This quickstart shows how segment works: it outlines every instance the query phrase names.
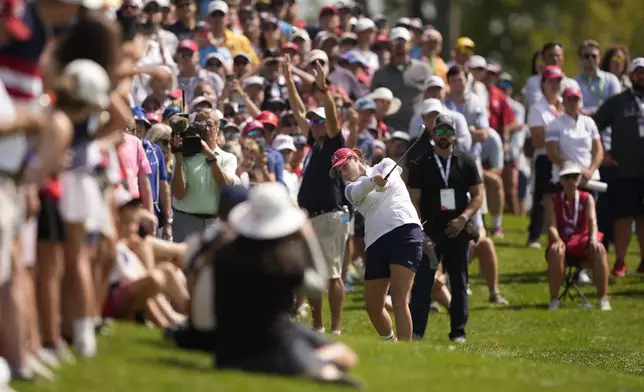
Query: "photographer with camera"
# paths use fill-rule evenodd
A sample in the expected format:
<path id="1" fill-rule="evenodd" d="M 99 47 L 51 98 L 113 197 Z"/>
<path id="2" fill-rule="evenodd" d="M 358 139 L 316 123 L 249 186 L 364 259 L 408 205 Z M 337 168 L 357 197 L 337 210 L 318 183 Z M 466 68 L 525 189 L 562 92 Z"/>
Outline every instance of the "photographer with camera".
<path id="1" fill-rule="evenodd" d="M 188 235 L 194 232 L 202 231 L 213 225 L 217 218 L 220 191 L 223 186 L 233 184 L 237 167 L 237 157 L 220 149 L 216 143 L 219 127 L 220 119 L 216 111 L 211 109 L 204 109 L 197 113 L 192 124 L 186 118 L 179 115 L 173 117 L 169 120 L 173 135 L 172 150 L 175 155 L 175 165 L 171 188 L 173 197 L 174 217 L 172 225 L 175 242 L 183 242 Z"/>
<path id="2" fill-rule="evenodd" d="M 455 121 L 453 117 L 446 115 L 439 115 L 436 119 L 432 132 L 434 144 L 430 153 L 414 161 L 409 165 L 408 186 L 412 201 L 425 224 L 426 242 L 430 237 L 435 245 L 436 260 L 442 262 L 449 277 L 453 296 L 450 307 L 451 329 L 449 338 L 456 343 L 465 343 L 465 327 L 468 315 L 467 285 L 468 281 L 468 258 L 471 240 L 478 241 L 478 235 L 471 222 L 471 218 L 481 207 L 484 191 L 481 178 L 474 160 L 454 147 L 456 140 Z M 419 266 L 416 276 L 410 304 L 415 338 L 422 338 L 425 330 L 430 305 L 427 296 L 431 289 L 438 262 L 428 263 L 424 260 L 425 265 Z"/>

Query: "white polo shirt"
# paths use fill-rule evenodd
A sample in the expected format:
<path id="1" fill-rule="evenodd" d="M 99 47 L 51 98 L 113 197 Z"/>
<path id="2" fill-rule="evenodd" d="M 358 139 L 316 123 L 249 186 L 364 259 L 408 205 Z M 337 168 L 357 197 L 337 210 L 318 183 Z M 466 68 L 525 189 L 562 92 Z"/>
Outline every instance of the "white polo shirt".
<path id="1" fill-rule="evenodd" d="M 541 99 L 531 106 L 528 113 L 527 124 L 529 128 L 538 127 L 542 127 L 547 131 L 549 124 L 557 118 L 559 114 L 553 106 L 543 97 Z M 545 147 L 541 148 L 535 149 L 534 153 L 534 157 L 547 154 Z"/>
<path id="2" fill-rule="evenodd" d="M 26 134 L 20 132 L 0 137 L 0 164 L 0 171 L 12 174 L 19 173 L 24 163 L 28 153 L 28 139 Z M 16 118 L 16 108 L 3 83 L 0 80 L 0 121 L 8 123 L 14 122 Z"/>
<path id="3" fill-rule="evenodd" d="M 556 142 L 559 148 L 559 152 L 562 158 L 567 161 L 573 162 L 585 168 L 589 167 L 592 161 L 592 144 L 594 139 L 600 139 L 598 129 L 593 119 L 587 115 L 580 114 L 576 120 L 564 112 L 564 114 L 550 123 L 546 131 L 546 142 Z M 552 169 L 552 182 L 556 184 L 559 180 L 559 174 L 560 168 L 553 164 Z M 599 180 L 599 172 L 597 169 L 593 174 L 592 179 Z"/>
<path id="4" fill-rule="evenodd" d="M 349 202 L 355 206 L 358 212 L 363 215 L 365 222 L 365 246 L 368 247 L 378 239 L 396 228 L 406 224 L 416 224 L 421 225 L 417 212 L 411 201 L 407 188 L 401 176 L 402 168 L 398 167 L 391 175 L 385 188 L 381 191 L 376 191 L 376 187 L 372 180 L 373 175 L 379 174 L 386 176 L 396 164 L 391 158 L 384 158 L 381 162 L 372 167 L 367 167 L 366 175 L 347 185 L 345 189 L 345 194 Z"/>

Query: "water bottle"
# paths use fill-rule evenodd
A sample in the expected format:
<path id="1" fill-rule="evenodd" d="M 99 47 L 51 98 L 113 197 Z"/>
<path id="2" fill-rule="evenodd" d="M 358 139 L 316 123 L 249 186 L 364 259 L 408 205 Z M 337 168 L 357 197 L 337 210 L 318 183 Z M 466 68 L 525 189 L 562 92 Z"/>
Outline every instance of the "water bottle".
<path id="1" fill-rule="evenodd" d="M 351 214 L 348 206 L 346 205 L 345 204 L 342 208 L 343 215 L 342 216 L 342 222 L 344 223 L 348 223 L 351 219 Z"/>

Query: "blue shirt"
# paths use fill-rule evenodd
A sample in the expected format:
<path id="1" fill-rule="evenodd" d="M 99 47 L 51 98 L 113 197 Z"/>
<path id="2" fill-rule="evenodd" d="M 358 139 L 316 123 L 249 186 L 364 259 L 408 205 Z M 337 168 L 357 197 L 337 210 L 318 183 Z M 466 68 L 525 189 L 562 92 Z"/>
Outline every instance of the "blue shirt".
<path id="1" fill-rule="evenodd" d="M 161 211 L 158 206 L 159 188 L 162 181 L 170 182 L 170 177 L 167 170 L 163 153 L 160 147 L 156 144 L 154 144 L 149 141 L 144 139 L 143 141 L 143 147 L 150 165 L 151 170 L 151 174 L 149 174 L 149 178 L 151 186 L 153 203 L 155 204 L 155 211 L 157 214 Z"/>
<path id="2" fill-rule="evenodd" d="M 423 60 L 424 56 L 424 54 L 420 46 L 419 45 L 415 45 L 411 48 L 410 53 L 410 57 L 417 60 Z"/>
<path id="3" fill-rule="evenodd" d="M 591 79 L 583 73 L 582 73 L 574 79 L 578 82 L 582 95 L 582 99 L 583 107 L 589 109 L 597 109 L 606 100 L 612 96 L 621 92 L 622 88 L 620 81 L 614 74 L 600 70 L 598 70 L 596 78 Z"/>
<path id="4" fill-rule="evenodd" d="M 284 184 L 283 175 L 284 168 L 285 164 L 282 154 L 277 150 L 270 147 L 266 147 L 266 152 L 268 156 L 268 168 L 269 172 L 274 173 L 277 182 Z"/>
<path id="5" fill-rule="evenodd" d="M 357 144 L 357 148 L 362 152 L 364 158 L 369 162 L 371 161 L 373 153 L 373 147 L 374 137 L 367 131 L 362 131 L 358 136 Z"/>

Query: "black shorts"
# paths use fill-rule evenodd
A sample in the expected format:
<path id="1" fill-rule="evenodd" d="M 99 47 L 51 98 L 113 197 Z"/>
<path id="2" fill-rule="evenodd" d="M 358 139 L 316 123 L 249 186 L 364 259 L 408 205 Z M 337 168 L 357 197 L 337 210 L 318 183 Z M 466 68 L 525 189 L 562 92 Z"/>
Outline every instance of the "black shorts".
<path id="1" fill-rule="evenodd" d="M 364 218 L 362 215 L 357 212 L 355 212 L 354 223 L 354 237 L 363 238 L 364 238 L 365 233 Z"/>
<path id="2" fill-rule="evenodd" d="M 540 155 L 535 160 L 534 169 L 535 181 L 534 185 L 535 187 L 534 192 L 541 195 L 548 193 L 553 193 L 555 186 L 555 184 L 551 182 L 552 176 L 552 164 L 547 155 Z"/>
<path id="3" fill-rule="evenodd" d="M 609 189 L 609 196 L 613 211 L 614 217 L 616 219 L 633 218 L 644 213 L 644 178 L 630 178 L 626 179 L 616 179 L 611 182 L 610 186 L 615 188 L 611 191 Z"/>
<path id="4" fill-rule="evenodd" d="M 65 239 L 64 223 L 60 214 L 57 200 L 50 195 L 41 192 L 39 196 L 40 202 L 40 209 L 38 217 L 38 224 L 37 237 L 39 241 L 56 242 L 63 242 Z"/>
<path id="5" fill-rule="evenodd" d="M 407 224 L 400 226 L 380 237 L 366 249 L 366 253 L 365 280 L 383 279 L 390 277 L 390 270 L 389 266 L 393 264 L 404 266 L 416 272 L 422 258 L 423 252 L 423 244 L 424 238 L 420 226 L 416 224 Z"/>

